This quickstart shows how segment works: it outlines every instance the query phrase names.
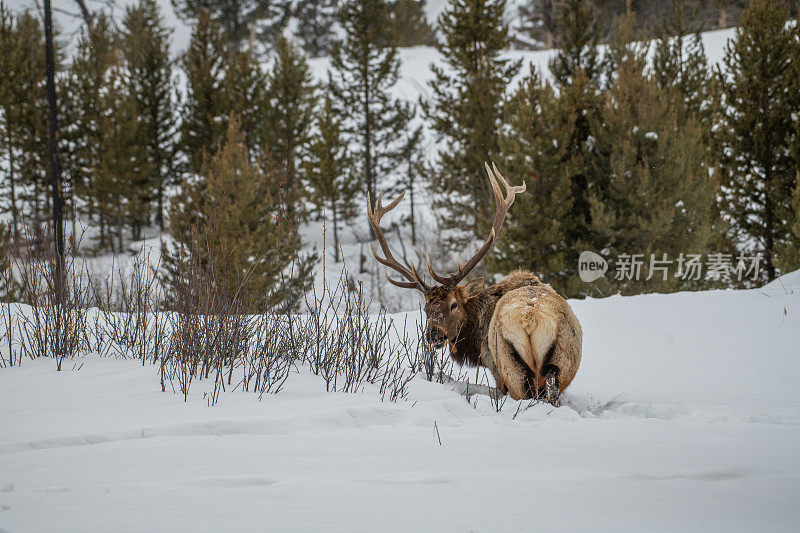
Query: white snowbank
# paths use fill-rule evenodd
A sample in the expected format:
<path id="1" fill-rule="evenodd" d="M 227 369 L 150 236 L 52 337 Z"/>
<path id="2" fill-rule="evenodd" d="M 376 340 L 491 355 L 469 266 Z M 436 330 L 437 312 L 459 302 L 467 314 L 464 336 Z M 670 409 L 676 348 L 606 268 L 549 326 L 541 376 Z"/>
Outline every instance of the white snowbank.
<path id="1" fill-rule="evenodd" d="M 767 284 L 762 288 L 762 292 L 770 294 L 776 293 L 781 294 L 797 292 L 800 292 L 800 270 L 798 270 L 779 277 Z"/>
<path id="2" fill-rule="evenodd" d="M 258 400 L 253 393 L 225 393 L 216 407 L 208 408 L 199 383 L 185 405 L 180 394 L 161 393 L 155 368 L 134 362 L 86 356 L 57 374 L 53 360 L 24 361 L 22 368 L 0 369 L 0 531 L 68 531 L 395 530 L 477 531 L 546 529 L 565 531 L 795 531 L 800 513 L 800 292 L 767 291 L 717 291 L 571 301 L 585 331 L 583 363 L 561 409 L 537 404 L 513 418 L 519 405 L 511 400 L 496 414 L 486 396 L 475 396 L 472 406 L 447 386 L 415 380 L 408 402 L 381 403 L 374 389 L 355 394 L 325 393 L 321 379 L 303 373 L 292 376 L 283 392 Z M 800 277 L 798 271 L 783 278 L 784 285 Z"/>

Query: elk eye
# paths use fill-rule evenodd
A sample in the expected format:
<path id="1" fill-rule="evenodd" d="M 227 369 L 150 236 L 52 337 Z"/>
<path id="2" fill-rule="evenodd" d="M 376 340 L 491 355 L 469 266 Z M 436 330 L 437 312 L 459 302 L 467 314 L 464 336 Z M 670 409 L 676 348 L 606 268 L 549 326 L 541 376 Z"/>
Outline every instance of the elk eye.
<path id="1" fill-rule="evenodd" d="M 457 302 L 455 302 L 451 305 L 450 310 L 454 310 L 457 306 Z"/>

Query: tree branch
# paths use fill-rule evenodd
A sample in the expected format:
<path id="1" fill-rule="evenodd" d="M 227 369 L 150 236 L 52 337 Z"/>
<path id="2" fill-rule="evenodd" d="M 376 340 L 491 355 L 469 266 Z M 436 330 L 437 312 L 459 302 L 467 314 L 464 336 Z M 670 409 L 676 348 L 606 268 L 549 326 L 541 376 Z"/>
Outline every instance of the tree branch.
<path id="1" fill-rule="evenodd" d="M 75 0 L 79 7 L 81 11 L 82 16 L 87 25 L 87 29 L 91 29 L 93 21 L 94 15 L 88 9 L 86 5 L 85 0 Z"/>

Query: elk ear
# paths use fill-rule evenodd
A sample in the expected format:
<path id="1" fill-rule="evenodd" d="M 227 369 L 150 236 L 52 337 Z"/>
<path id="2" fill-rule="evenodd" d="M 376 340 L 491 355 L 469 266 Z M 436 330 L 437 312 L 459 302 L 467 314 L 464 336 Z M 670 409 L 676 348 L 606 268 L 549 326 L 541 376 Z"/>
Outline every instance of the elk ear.
<path id="1" fill-rule="evenodd" d="M 468 296 L 476 293 L 482 290 L 484 286 L 484 277 L 479 277 L 468 282 L 464 287 L 465 292 Z"/>

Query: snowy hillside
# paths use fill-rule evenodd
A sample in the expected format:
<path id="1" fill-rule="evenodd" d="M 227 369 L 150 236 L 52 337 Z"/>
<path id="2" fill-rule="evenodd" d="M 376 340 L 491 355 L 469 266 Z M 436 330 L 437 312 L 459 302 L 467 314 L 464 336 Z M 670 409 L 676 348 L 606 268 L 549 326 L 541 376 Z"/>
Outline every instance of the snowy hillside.
<path id="1" fill-rule="evenodd" d="M 173 53 L 177 54 L 187 46 L 191 35 L 191 27 L 178 18 L 173 7 L 171 0 L 157 0 L 167 25 L 173 28 Z M 71 0 L 65 5 L 59 5 L 57 1 L 54 7 L 62 9 L 54 15 L 62 34 L 67 37 L 71 37 L 79 28 L 82 22 L 81 18 L 71 15 L 78 14 L 77 4 Z M 111 11 L 113 19 L 120 21 L 126 5 L 134 4 L 135 0 L 116 0 L 110 3 L 102 3 L 88 0 L 87 4 L 90 9 L 101 8 Z M 447 0 L 426 0 L 425 13 L 430 24 L 435 24 L 439 16 L 447 5 Z M 506 6 L 506 20 L 513 32 L 518 14 L 518 6 L 525 0 L 509 0 Z M 14 10 L 25 9 L 36 10 L 37 6 L 36 0 L 5 0 L 6 4 Z"/>
<path id="2" fill-rule="evenodd" d="M 346 265 L 353 279 L 365 285 L 368 293 L 375 301 L 374 310 L 381 304 L 392 312 L 415 309 L 418 302 L 417 295 L 388 286 L 383 277 L 383 271 L 371 257 L 369 251 L 369 233 L 364 212 L 340 233 L 342 250 Z M 412 102 L 428 98 L 432 64 L 443 68 L 442 58 L 433 47 L 413 47 L 400 49 L 401 71 L 400 78 L 393 91 L 395 96 Z M 387 236 L 392 246 L 399 251 L 404 245 L 403 256 L 419 259 L 430 252 L 437 266 L 446 268 L 449 259 L 452 264 L 454 257 L 437 257 L 434 247 L 438 237 L 438 226 L 431 208 L 432 195 L 421 189 L 416 195 L 416 217 L 420 234 L 427 236 L 414 246 L 410 244 L 408 224 L 404 224 L 402 244 L 395 231 L 387 230 Z M 548 64 L 557 51 L 552 50 L 534 51 L 511 50 L 505 53 L 509 58 L 522 60 L 524 66 L 516 80 L 508 80 L 510 88 L 528 72 L 527 64 L 533 64 L 544 76 L 549 76 Z M 158 0 L 167 25 L 174 28 L 172 54 L 177 57 L 189 42 L 191 28 L 176 18 L 170 0 Z M 331 220 L 327 223 L 329 235 L 323 240 L 322 222 L 311 221 L 300 230 L 308 249 L 325 250 L 329 263 L 333 257 L 333 240 L 330 230 Z M 703 42 L 711 65 L 719 63 L 725 46 L 736 30 L 731 29 L 703 33 Z M 110 274 L 112 262 L 125 270 L 133 262 L 131 257 L 124 255 L 115 259 L 108 256 L 88 258 L 89 270 L 101 280 Z M 134 252 L 144 247 L 154 265 L 159 263 L 161 237 L 156 228 L 152 227 L 145 231 L 144 240 L 130 243 L 128 249 Z M 74 36 L 82 21 L 57 12 L 56 17 L 62 29 L 62 40 L 75 44 Z M 95 227 L 72 227 L 68 224 L 67 235 L 74 235 L 79 243 L 86 243 L 86 248 L 99 229 Z M 312 74 L 320 82 L 325 80 L 330 63 L 328 57 L 310 60 Z M 429 20 L 434 21 L 446 6 L 446 0 L 429 0 L 426 5 Z M 437 154 L 430 130 L 427 129 L 426 156 L 429 161 L 436 161 Z M 386 221 L 387 226 L 402 216 L 409 216 L 409 207 L 407 199 Z M 11 9 L 34 8 L 34 0 L 7 0 Z M 133 0 L 119 0 L 112 15 L 118 22 L 122 19 L 124 8 Z M 517 2 L 508 2 L 506 19 L 510 26 L 514 26 Z M 386 189 L 396 182 L 398 175 L 380 176 L 379 188 Z M 342 265 L 328 265 L 326 275 L 329 280 L 337 280 Z M 322 265 L 318 265 L 315 271 L 318 280 L 322 280 Z M 507 176 L 512 182 L 519 177 Z"/>
<path id="3" fill-rule="evenodd" d="M 322 379 L 302 371 L 291 376 L 284 391 L 259 401 L 254 394 L 227 392 L 216 407 L 208 407 L 200 382 L 186 405 L 181 394 L 161 393 L 156 366 L 86 354 L 57 374 L 52 359 L 24 360 L 21 368 L 0 368 L 0 531 L 239 531 L 243 530 L 438 531 L 544 530 L 577 531 L 796 531 L 800 509 L 800 271 L 760 289 L 622 297 L 570 301 L 585 331 L 583 364 L 561 407 L 508 400 L 498 414 L 487 396 L 474 395 L 471 404 L 449 387 L 415 378 L 408 400 L 385 404 L 371 387 L 355 394 L 326 393 Z"/>

